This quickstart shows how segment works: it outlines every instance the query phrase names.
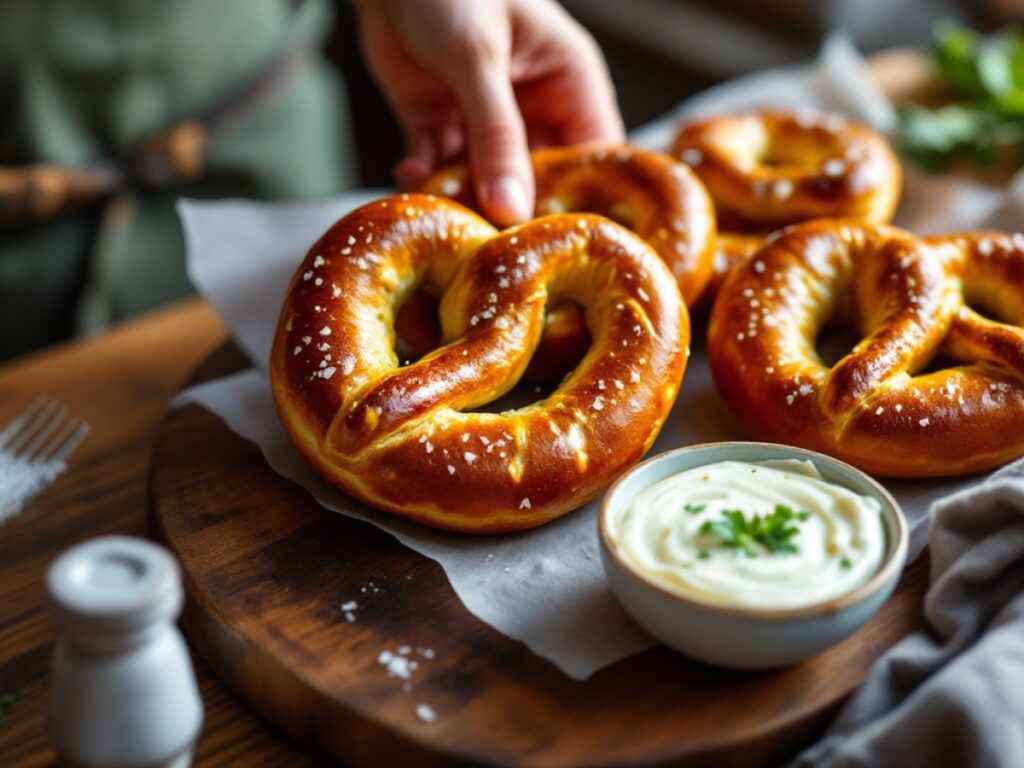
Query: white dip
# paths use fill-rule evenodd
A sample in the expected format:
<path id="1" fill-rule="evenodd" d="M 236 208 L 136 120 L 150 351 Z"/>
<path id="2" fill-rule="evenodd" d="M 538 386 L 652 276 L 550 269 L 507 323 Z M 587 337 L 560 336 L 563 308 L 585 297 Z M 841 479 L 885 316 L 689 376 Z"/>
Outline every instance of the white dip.
<path id="1" fill-rule="evenodd" d="M 611 533 L 623 558 L 639 573 L 668 590 L 684 596 L 728 606 L 766 608 L 798 608 L 838 597 L 867 582 L 882 565 L 886 544 L 879 502 L 824 480 L 810 461 L 783 460 L 750 463 L 726 461 L 677 473 L 638 493 L 621 513 Z M 732 533 L 747 533 L 760 530 L 762 535 L 749 539 L 727 541 Z M 755 514 L 776 522 L 775 526 L 759 526 L 752 521 Z M 740 510 L 744 520 L 740 521 L 733 512 L 731 523 L 725 511 Z M 783 530 L 780 538 L 771 535 Z"/>

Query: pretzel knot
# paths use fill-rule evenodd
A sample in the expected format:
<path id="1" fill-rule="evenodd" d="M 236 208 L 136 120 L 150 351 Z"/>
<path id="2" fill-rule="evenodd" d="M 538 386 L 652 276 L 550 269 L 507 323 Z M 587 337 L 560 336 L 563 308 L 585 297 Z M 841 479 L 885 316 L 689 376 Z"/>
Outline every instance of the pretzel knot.
<path id="1" fill-rule="evenodd" d="M 341 219 L 312 247 L 288 289 L 273 346 L 271 371 L 274 395 L 284 426 L 302 456 L 329 481 L 372 506 L 437 527 L 468 532 L 512 531 L 537 526 L 581 506 L 650 448 L 675 398 L 688 356 L 689 322 L 673 275 L 646 243 L 620 226 L 599 216 L 568 214 L 546 217 L 500 233 L 471 211 L 431 195 L 405 195 L 371 203 Z M 584 359 L 549 397 L 525 407 L 496 413 L 475 411 L 508 392 L 520 378 L 542 335 L 546 303 L 566 300 L 582 305 L 594 341 Z M 400 367 L 395 354 L 393 323 L 397 307 L 424 282 L 442 295 L 440 311 L 444 345 L 414 363 Z"/>
<path id="2" fill-rule="evenodd" d="M 986 470 L 1024 454 L 1024 249 L 1024 239 L 990 232 L 922 240 L 897 228 L 825 220 L 792 226 L 771 238 L 766 246 L 728 277 L 713 310 L 707 344 L 716 387 L 739 420 L 762 436 L 827 452 L 877 475 L 900 477 L 948 476 Z M 833 366 L 824 364 L 816 351 L 815 340 L 828 322 L 851 314 L 863 338 Z M 980 306 L 1006 322 L 985 318 L 969 305 Z"/>

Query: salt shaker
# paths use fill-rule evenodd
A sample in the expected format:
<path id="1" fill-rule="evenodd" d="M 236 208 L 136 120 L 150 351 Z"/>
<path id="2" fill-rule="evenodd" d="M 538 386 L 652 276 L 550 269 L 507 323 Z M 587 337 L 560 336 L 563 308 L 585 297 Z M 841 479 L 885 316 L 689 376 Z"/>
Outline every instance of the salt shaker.
<path id="1" fill-rule="evenodd" d="M 167 549 L 142 539 L 123 536 L 108 536 L 87 541 L 63 553 L 50 566 L 46 580 L 59 637 L 53 655 L 50 684 L 49 733 L 62 764 L 82 768 L 109 766 L 124 768 L 184 768 L 191 763 L 192 751 L 202 724 L 203 710 L 186 644 L 174 622 L 184 602 L 178 565 Z"/>

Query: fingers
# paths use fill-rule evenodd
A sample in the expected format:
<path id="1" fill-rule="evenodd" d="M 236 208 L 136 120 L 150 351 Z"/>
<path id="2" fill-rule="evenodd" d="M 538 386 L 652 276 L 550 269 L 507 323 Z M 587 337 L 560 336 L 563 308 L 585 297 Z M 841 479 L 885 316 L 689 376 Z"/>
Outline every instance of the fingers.
<path id="1" fill-rule="evenodd" d="M 520 87 L 517 92 L 521 110 L 531 128 L 531 144 L 535 126 L 547 127 L 551 143 L 563 145 L 593 143 L 616 144 L 625 141 L 625 132 L 614 89 L 604 58 L 590 36 L 575 25 L 570 29 L 578 34 L 564 34 L 560 41 L 564 48 L 558 51 L 557 59 L 542 78 L 534 78 Z"/>
<path id="2" fill-rule="evenodd" d="M 532 216 L 534 204 L 534 180 L 528 151 L 526 131 L 513 90 L 507 57 L 487 55 L 476 52 L 474 65 L 453 70 L 453 87 L 464 119 L 467 146 L 476 195 L 486 216 L 497 224 L 504 226 L 527 220 Z"/>
<path id="3" fill-rule="evenodd" d="M 598 46 L 589 33 L 580 28 L 579 52 L 573 59 L 573 68 L 568 74 L 568 120 L 562 125 L 561 140 L 568 144 L 592 142 L 619 143 L 625 141 L 625 130 L 614 87 L 606 62 Z"/>

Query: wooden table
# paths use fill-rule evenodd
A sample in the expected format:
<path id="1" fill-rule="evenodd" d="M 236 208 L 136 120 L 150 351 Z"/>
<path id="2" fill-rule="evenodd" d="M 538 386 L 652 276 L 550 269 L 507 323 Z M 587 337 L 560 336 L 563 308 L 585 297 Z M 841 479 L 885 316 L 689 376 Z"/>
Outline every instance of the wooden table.
<path id="1" fill-rule="evenodd" d="M 147 536 L 147 474 L 152 444 L 167 403 L 191 371 L 226 339 L 226 331 L 211 308 L 200 300 L 192 300 L 123 325 L 107 335 L 67 344 L 0 366 L 0 422 L 4 423 L 38 393 L 48 393 L 89 423 L 93 430 L 71 459 L 69 471 L 27 506 L 21 515 L 0 526 L 0 693 L 17 696 L 6 718 L 0 724 L 0 766 L 54 766 L 56 761 L 45 732 L 49 663 L 54 637 L 43 585 L 45 568 L 61 551 L 84 539 L 114 533 Z M 255 765 L 313 766 L 326 764 L 292 742 L 246 707 L 197 656 L 194 660 L 207 716 L 195 760 L 195 766 Z"/>

